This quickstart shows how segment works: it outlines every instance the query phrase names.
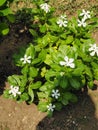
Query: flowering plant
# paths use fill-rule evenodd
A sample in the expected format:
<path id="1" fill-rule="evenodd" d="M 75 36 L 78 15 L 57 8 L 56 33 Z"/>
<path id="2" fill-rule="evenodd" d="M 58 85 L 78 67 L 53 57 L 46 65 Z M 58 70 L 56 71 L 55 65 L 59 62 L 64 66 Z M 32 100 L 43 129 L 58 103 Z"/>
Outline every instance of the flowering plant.
<path id="1" fill-rule="evenodd" d="M 21 75 L 13 75 L 8 77 L 8 81 L 12 88 L 4 90 L 4 96 L 16 99 L 18 101 L 25 101 L 29 103 L 36 102 L 40 111 L 47 112 L 51 115 L 54 110 L 60 110 L 63 105 L 67 105 L 68 103 L 77 101 L 77 97 L 74 92 L 81 89 L 86 86 L 93 88 L 94 84 L 94 80 L 98 80 L 98 47 L 95 43 L 94 39 L 91 36 L 91 31 L 97 24 L 96 20 L 93 16 L 92 12 L 87 11 L 83 10 L 79 14 L 78 19 L 74 17 L 68 20 L 68 19 L 65 13 L 58 18 L 54 17 L 53 13 L 54 9 L 47 3 L 43 3 L 42 1 L 38 2 L 35 1 L 37 9 L 32 9 L 33 17 L 33 23 L 29 30 L 33 37 L 33 45 L 32 43 L 26 48 L 20 50 L 20 54 L 14 54 L 14 58 L 16 65 L 21 67 Z"/>

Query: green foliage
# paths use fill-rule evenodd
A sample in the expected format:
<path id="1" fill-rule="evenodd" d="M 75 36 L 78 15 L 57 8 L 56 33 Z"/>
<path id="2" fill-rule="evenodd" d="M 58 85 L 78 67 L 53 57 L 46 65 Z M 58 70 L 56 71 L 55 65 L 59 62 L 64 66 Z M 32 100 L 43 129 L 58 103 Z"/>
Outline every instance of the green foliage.
<path id="1" fill-rule="evenodd" d="M 33 40 L 33 44 L 30 44 L 27 48 L 23 49 L 21 47 L 21 51 L 19 54 L 15 54 L 14 59 L 17 66 L 21 67 L 21 75 L 13 75 L 8 77 L 8 81 L 10 85 L 13 85 L 16 90 L 12 89 L 7 90 L 6 89 L 4 93 L 5 97 L 12 97 L 18 101 L 25 101 L 29 103 L 37 102 L 39 110 L 44 111 L 42 112 L 46 111 L 51 116 L 54 109 L 59 110 L 61 109 L 63 105 L 67 105 L 71 102 L 77 102 L 77 97 L 74 93 L 75 91 L 80 90 L 85 86 L 93 88 L 94 84 L 94 80 L 98 80 L 98 46 L 94 43 L 94 39 L 92 39 L 91 34 L 92 29 L 97 25 L 97 23 L 90 12 L 85 16 L 80 15 L 83 11 L 79 13 L 78 19 L 74 17 L 74 18 L 69 19 L 64 15 L 60 16 L 60 18 L 54 17 L 53 13 L 54 9 L 47 5 L 49 10 L 41 8 L 42 0 L 40 1 L 35 1 L 36 8 L 32 9 L 33 22 L 29 30 L 32 36 Z"/>
<path id="2" fill-rule="evenodd" d="M 9 31 L 9 28 L 6 19 L 10 22 L 14 22 L 15 21 L 15 17 L 14 17 L 13 13 L 10 8 L 9 8 L 7 3 L 8 1 L 7 0 L 0 0 L 0 35 L 5 35 L 8 34 Z M 10 2 L 10 1 L 9 2 Z"/>
<path id="3" fill-rule="evenodd" d="M 0 2 L 0 6 L 1 6 L 7 1 L 5 0 L 1 0 Z"/>

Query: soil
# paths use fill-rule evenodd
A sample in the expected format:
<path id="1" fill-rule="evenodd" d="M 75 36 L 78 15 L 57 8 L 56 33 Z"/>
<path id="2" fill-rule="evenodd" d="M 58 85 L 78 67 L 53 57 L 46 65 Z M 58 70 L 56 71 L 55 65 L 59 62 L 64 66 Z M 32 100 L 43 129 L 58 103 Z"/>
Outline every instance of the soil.
<path id="1" fill-rule="evenodd" d="M 28 44 L 31 42 L 31 38 L 29 34 L 28 35 L 28 30 L 26 30 L 24 25 L 16 24 L 15 25 L 11 25 L 10 33 L 6 36 L 0 39 L 0 96 L 0 124 L 0 130 L 98 130 L 98 87 L 94 90 L 89 90 L 86 93 L 82 92 L 78 95 L 79 99 L 77 103 L 75 104 L 71 104 L 65 107 L 60 111 L 55 111 L 52 118 L 47 117 L 46 113 L 39 112 L 35 104 L 27 105 L 25 102 L 21 103 L 21 104 L 9 99 L 5 99 L 2 94 L 4 89 L 10 85 L 7 82 L 7 76 L 14 74 L 18 74 L 19 72 L 19 68 L 14 65 L 12 57 L 14 53 L 17 53 L 20 47 Z M 97 45 L 98 43 L 98 31 L 97 31 L 93 33 L 94 40 L 95 38 Z M 97 80 L 95 84 L 98 84 Z"/>

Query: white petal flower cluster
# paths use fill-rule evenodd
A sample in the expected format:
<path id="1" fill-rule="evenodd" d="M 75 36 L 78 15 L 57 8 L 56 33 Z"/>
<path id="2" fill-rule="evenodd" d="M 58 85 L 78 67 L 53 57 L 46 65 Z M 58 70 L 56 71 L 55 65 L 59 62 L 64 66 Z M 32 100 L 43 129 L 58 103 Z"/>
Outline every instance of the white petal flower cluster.
<path id="1" fill-rule="evenodd" d="M 24 64 L 29 63 L 30 65 L 31 61 L 31 56 L 24 55 L 24 57 L 19 60 L 24 62 L 22 63 Z"/>
<path id="2" fill-rule="evenodd" d="M 59 26 L 60 27 L 67 27 L 67 23 L 68 23 L 66 15 L 61 15 L 57 22 L 57 23 Z"/>
<path id="3" fill-rule="evenodd" d="M 50 5 L 46 4 L 48 3 L 44 3 L 40 5 L 40 8 L 46 12 L 46 13 L 50 12 Z"/>
<path id="4" fill-rule="evenodd" d="M 58 99 L 60 95 L 60 94 L 58 89 L 54 90 L 53 88 L 52 93 L 52 97 L 55 97 L 53 98 Z"/>
<path id="5" fill-rule="evenodd" d="M 17 86 L 13 86 L 11 85 L 10 87 L 9 94 L 12 94 L 15 98 L 17 94 L 20 95 L 22 93 L 19 91 L 19 87 Z"/>
<path id="6" fill-rule="evenodd" d="M 91 57 L 92 56 L 94 56 L 96 54 L 98 57 L 98 46 L 95 45 L 97 44 L 91 44 L 89 49 Z"/>
<path id="7" fill-rule="evenodd" d="M 80 21 L 78 18 L 78 26 L 80 27 L 84 26 L 82 27 L 86 27 L 87 26 L 86 21 L 87 19 L 91 18 L 90 13 L 90 11 L 85 11 L 83 8 L 82 13 L 80 13 L 80 16 L 84 16 L 83 17 Z"/>
<path id="8" fill-rule="evenodd" d="M 48 111 L 52 111 L 53 113 L 55 106 L 54 104 L 53 106 L 51 102 L 48 106 L 47 104 L 47 107 Z"/>
<path id="9" fill-rule="evenodd" d="M 68 56 L 65 56 L 64 59 L 64 61 L 60 61 L 60 65 L 63 66 L 69 66 L 71 68 L 75 68 L 75 64 L 74 63 L 73 64 L 74 60 L 73 58 L 68 58 Z"/>

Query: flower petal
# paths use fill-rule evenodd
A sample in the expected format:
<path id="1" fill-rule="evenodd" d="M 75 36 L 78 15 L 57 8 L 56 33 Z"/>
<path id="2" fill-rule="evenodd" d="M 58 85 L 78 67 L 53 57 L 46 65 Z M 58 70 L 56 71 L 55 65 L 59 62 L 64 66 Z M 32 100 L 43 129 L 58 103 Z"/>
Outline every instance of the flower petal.
<path id="1" fill-rule="evenodd" d="M 75 68 L 75 64 L 73 63 L 71 63 L 70 66 L 71 68 Z"/>
<path id="2" fill-rule="evenodd" d="M 95 51 L 94 51 L 89 54 L 92 56 L 96 55 L 95 54 Z"/>
<path id="3" fill-rule="evenodd" d="M 65 56 L 64 59 L 67 63 L 68 61 L 68 56 Z"/>
<path id="4" fill-rule="evenodd" d="M 60 64 L 61 66 L 66 65 L 66 62 L 62 61 L 60 61 Z"/>
<path id="5" fill-rule="evenodd" d="M 69 63 L 71 63 L 75 60 L 72 58 L 71 58 L 69 59 Z"/>

